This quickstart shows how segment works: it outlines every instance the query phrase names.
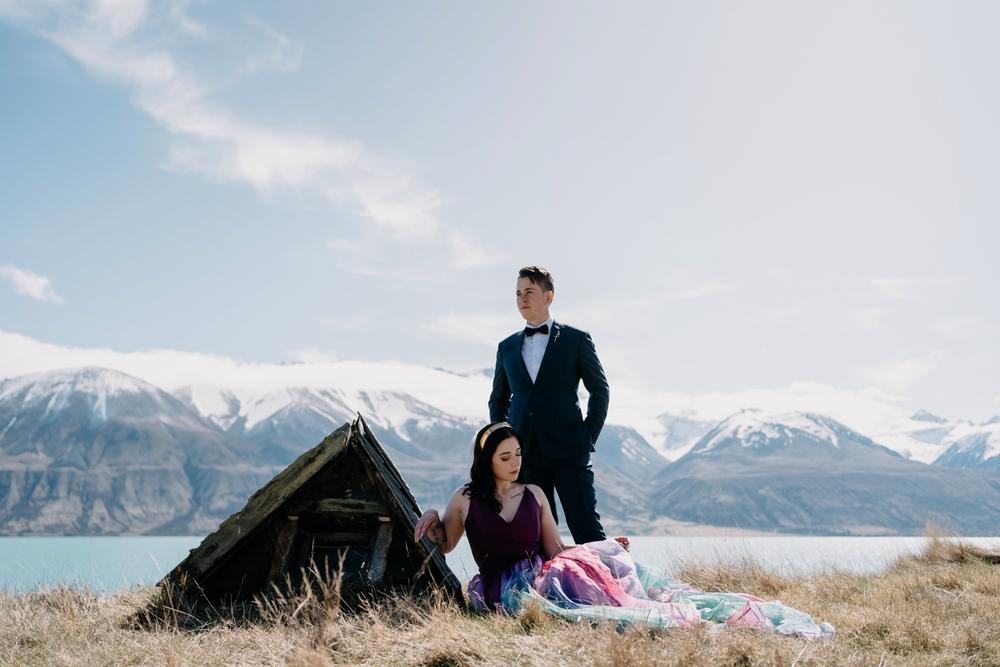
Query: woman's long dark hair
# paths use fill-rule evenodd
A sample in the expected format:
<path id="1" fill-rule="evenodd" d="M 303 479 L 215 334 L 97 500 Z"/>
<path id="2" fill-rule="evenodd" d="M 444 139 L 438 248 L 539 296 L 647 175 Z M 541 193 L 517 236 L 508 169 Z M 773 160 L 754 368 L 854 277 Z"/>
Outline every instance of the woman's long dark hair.
<path id="1" fill-rule="evenodd" d="M 483 427 L 477 434 L 474 442 L 473 461 L 470 471 L 470 481 L 464 486 L 464 493 L 472 498 L 476 498 L 493 511 L 499 513 L 503 506 L 496 496 L 496 482 L 492 467 L 493 456 L 499 444 L 510 437 L 519 438 L 514 430 L 504 422 L 497 422 Z"/>

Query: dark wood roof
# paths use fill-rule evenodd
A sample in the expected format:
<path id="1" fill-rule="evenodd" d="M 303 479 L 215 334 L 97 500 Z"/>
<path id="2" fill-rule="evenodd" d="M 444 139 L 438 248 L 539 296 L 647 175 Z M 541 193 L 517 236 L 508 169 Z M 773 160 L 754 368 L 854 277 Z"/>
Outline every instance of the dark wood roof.
<path id="1" fill-rule="evenodd" d="M 303 565 L 303 558 L 353 549 L 357 559 L 345 564 L 345 571 L 354 565 L 360 570 L 358 582 L 415 588 L 438 585 L 461 598 L 461 584 L 449 568 L 443 556 L 426 537 L 416 543 L 411 536 L 421 511 L 408 486 L 360 414 L 354 422 L 343 426 L 301 456 L 250 497 L 245 507 L 228 518 L 163 579 L 187 591 L 194 591 L 210 600 L 248 599 Z"/>

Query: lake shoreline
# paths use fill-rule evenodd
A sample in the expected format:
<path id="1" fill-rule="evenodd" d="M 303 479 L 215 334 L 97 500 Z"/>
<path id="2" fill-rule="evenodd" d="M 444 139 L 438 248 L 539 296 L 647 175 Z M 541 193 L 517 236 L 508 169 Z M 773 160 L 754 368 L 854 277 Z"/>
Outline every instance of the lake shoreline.
<path id="1" fill-rule="evenodd" d="M 637 562 L 673 573 L 694 562 L 716 566 L 753 563 L 765 570 L 784 576 L 796 576 L 841 571 L 857 574 L 868 574 L 883 571 L 899 558 L 917 553 L 926 546 L 929 537 L 863 537 L 740 535 L 712 536 L 642 536 L 632 535 L 632 555 Z M 67 585 L 85 587 L 98 592 L 110 592 L 154 584 L 202 542 L 202 536 L 168 537 L 131 536 L 127 537 L 36 537 L 0 537 L 0 559 L 6 566 L 0 569 L 0 591 L 19 592 L 54 588 Z M 448 565 L 462 582 L 467 581 L 478 571 L 466 540 L 462 540 L 447 558 Z M 1000 550 L 1000 538 L 962 538 L 981 549 Z"/>

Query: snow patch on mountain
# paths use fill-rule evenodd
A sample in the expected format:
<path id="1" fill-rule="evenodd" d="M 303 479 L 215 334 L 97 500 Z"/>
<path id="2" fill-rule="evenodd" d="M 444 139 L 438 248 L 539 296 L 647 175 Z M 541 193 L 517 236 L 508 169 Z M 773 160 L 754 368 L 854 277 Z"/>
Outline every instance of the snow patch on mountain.
<path id="1" fill-rule="evenodd" d="M 1000 455 L 1000 423 L 992 423 L 984 425 L 977 425 L 969 423 L 960 423 L 954 427 L 945 442 L 946 450 L 942 456 L 969 452 L 981 448 L 978 457 L 982 463 Z"/>
<path id="2" fill-rule="evenodd" d="M 478 420 L 448 413 L 403 392 L 366 390 L 320 389 L 305 387 L 285 387 L 270 391 L 257 393 L 246 390 L 231 390 L 225 387 L 205 385 L 182 387 L 174 396 L 190 405 L 204 417 L 226 431 L 239 424 L 246 433 L 287 410 L 300 409 L 309 410 L 329 421 L 333 428 L 353 419 L 358 412 L 364 414 L 371 424 L 393 431 L 404 441 L 411 441 L 410 428 L 426 430 L 440 424 L 478 426 Z"/>
<path id="3" fill-rule="evenodd" d="M 94 416 L 103 420 L 107 419 L 108 399 L 130 394 L 135 395 L 145 395 L 162 404 L 162 395 L 158 388 L 139 379 L 114 370 L 92 367 L 77 369 L 63 369 L 13 378 L 0 383 L 0 401 L 19 399 L 22 406 L 29 407 L 42 401 L 46 401 L 45 412 L 46 416 L 66 408 L 73 396 L 83 396 L 90 400 Z"/>
<path id="4" fill-rule="evenodd" d="M 351 409 L 345 402 L 341 392 L 334 390 L 318 390 L 303 388 L 290 387 L 281 389 L 247 401 L 239 414 L 244 419 L 243 428 L 248 431 L 284 411 L 297 407 L 314 412 L 336 426 L 352 419 L 356 411 Z"/>
<path id="5" fill-rule="evenodd" d="M 819 415 L 795 412 L 783 412 L 775 414 L 768 414 L 756 409 L 745 409 L 724 420 L 691 450 L 700 453 L 709 452 L 722 443 L 731 440 L 736 440 L 744 447 L 761 447 L 772 442 L 788 441 L 789 436 L 795 431 L 807 434 L 816 440 L 827 443 L 835 448 L 840 446 L 840 435 L 834 427 L 834 422 Z"/>

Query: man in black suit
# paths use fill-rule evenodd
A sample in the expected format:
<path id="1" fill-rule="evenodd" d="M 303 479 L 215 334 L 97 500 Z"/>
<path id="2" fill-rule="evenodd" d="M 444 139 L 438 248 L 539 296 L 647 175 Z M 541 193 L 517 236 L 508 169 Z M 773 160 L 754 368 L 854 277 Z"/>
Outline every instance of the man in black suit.
<path id="1" fill-rule="evenodd" d="M 554 491 L 558 491 L 568 526 L 577 544 L 606 539 L 598 512 L 590 457 L 607 416 L 609 401 L 609 387 L 590 334 L 554 321 L 548 312 L 554 296 L 554 281 L 548 270 L 531 265 L 520 270 L 516 290 L 516 303 L 527 327 L 500 342 L 489 405 L 491 422 L 508 421 L 521 438 L 523 451 L 522 476 L 524 482 L 538 485 L 544 490 L 554 514 L 556 510 Z M 581 379 L 589 393 L 586 419 L 582 416 L 577 393 Z"/>

